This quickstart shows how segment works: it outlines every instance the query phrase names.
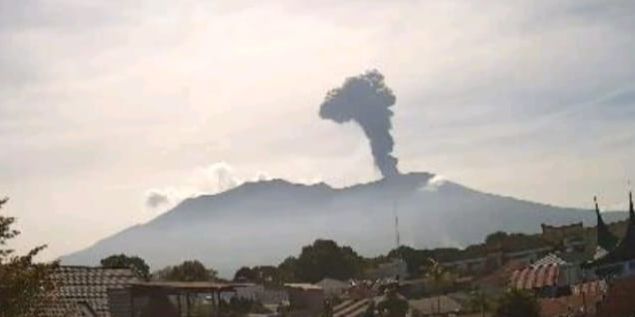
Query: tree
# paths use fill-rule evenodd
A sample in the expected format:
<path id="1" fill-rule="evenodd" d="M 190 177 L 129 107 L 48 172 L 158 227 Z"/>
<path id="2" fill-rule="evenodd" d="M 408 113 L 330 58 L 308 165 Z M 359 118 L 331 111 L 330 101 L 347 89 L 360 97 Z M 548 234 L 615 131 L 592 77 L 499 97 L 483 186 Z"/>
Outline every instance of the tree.
<path id="1" fill-rule="evenodd" d="M 540 317 L 540 307 L 536 298 L 532 293 L 522 290 L 512 289 L 504 294 L 498 301 L 497 308 L 494 317 Z"/>
<path id="2" fill-rule="evenodd" d="M 344 280 L 360 276 L 363 271 L 364 261 L 353 249 L 347 246 L 338 247 L 337 243 L 331 240 L 322 240 L 318 239 L 311 245 L 303 247 L 302 251 L 295 264 L 296 277 L 300 280 L 314 283 L 326 277 Z"/>
<path id="3" fill-rule="evenodd" d="M 199 261 L 194 260 L 190 261 L 185 261 L 179 265 L 173 267 L 169 266 L 155 273 L 156 277 L 160 280 L 189 282 L 198 281 L 211 281 L 216 279 L 217 272 L 212 269 L 208 269 Z"/>
<path id="4" fill-rule="evenodd" d="M 249 267 L 241 267 L 234 275 L 233 281 L 236 282 L 253 282 L 255 281 L 257 277 L 255 272 Z"/>
<path id="5" fill-rule="evenodd" d="M 149 279 L 150 272 L 149 271 L 149 267 L 145 261 L 141 258 L 137 256 L 128 256 L 124 254 L 120 254 L 118 255 L 112 255 L 100 261 L 102 267 L 107 268 L 127 268 L 131 269 L 144 279 Z"/>
<path id="6" fill-rule="evenodd" d="M 20 232 L 12 228 L 15 218 L 0 215 L 0 317 L 16 317 L 37 315 L 46 307 L 45 303 L 53 301 L 54 284 L 50 274 L 57 267 L 57 263 L 34 263 L 34 258 L 46 247 L 45 245 L 36 247 L 23 256 L 14 255 L 15 251 L 6 247 L 8 241 L 18 236 Z M 6 198 L 0 200 L 0 209 L 7 202 Z"/>
<path id="7" fill-rule="evenodd" d="M 405 317 L 409 309 L 409 305 L 407 300 L 396 292 L 396 289 L 388 289 L 384 297 L 377 305 L 377 309 L 380 317 Z"/>
<path id="8" fill-rule="evenodd" d="M 485 316 L 485 313 L 490 311 L 493 306 L 492 302 L 488 296 L 480 290 L 475 290 L 471 295 L 468 302 L 468 306 L 469 310 L 475 312 L 480 312 L 481 316 Z"/>
<path id="9" fill-rule="evenodd" d="M 298 259 L 292 256 L 286 258 L 283 262 L 278 265 L 279 275 L 280 273 L 280 280 L 283 282 L 290 282 L 297 281 L 297 265 Z"/>
<path id="10" fill-rule="evenodd" d="M 505 239 L 509 237 L 509 235 L 505 232 L 501 231 L 497 231 L 488 235 L 485 240 L 486 245 L 493 245 L 498 243 L 502 243 Z"/>
<path id="11" fill-rule="evenodd" d="M 426 278 L 426 282 L 430 285 L 433 292 L 438 294 L 446 290 L 452 283 L 453 278 L 450 272 L 445 269 L 440 263 L 433 259 L 429 259 L 429 266 L 427 267 Z M 437 297 L 437 309 L 440 314 L 440 297 Z"/>
<path id="12" fill-rule="evenodd" d="M 271 266 L 256 266 L 252 268 L 245 267 L 240 268 L 234 275 L 234 282 L 251 282 L 261 284 L 267 284 L 280 285 L 287 281 L 284 273 L 279 267 Z"/>
<path id="13" fill-rule="evenodd" d="M 433 256 L 433 252 L 429 250 L 418 250 L 408 246 L 399 246 L 398 248 L 391 250 L 388 254 L 388 258 L 395 258 L 395 257 L 403 259 L 407 263 L 408 272 L 410 276 L 415 276 L 419 275 L 422 267 L 426 266 L 428 259 Z"/>

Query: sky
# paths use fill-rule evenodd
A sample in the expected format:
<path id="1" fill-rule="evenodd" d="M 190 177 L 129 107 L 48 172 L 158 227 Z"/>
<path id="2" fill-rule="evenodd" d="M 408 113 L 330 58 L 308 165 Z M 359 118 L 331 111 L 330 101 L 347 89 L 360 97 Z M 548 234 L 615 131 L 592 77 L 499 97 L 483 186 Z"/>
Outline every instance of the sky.
<path id="1" fill-rule="evenodd" d="M 428 171 L 481 191 L 563 206 L 590 207 L 595 194 L 606 209 L 623 209 L 635 155 L 635 4 L 631 1 L 548 0 L 454 1 L 284 1 L 58 0 L 0 1 L 0 194 L 11 198 L 3 212 L 17 217 L 22 236 L 12 245 L 22 252 L 38 244 L 49 244 L 42 257 L 49 260 L 87 246 L 128 226 L 148 221 L 188 196 L 226 190 L 246 181 L 279 178 L 305 183 L 324 182 L 339 187 L 379 179 L 365 135 L 356 124 L 339 125 L 319 118 L 318 111 L 327 91 L 341 85 L 345 78 L 378 68 L 397 97 L 392 124 L 400 171 Z"/>

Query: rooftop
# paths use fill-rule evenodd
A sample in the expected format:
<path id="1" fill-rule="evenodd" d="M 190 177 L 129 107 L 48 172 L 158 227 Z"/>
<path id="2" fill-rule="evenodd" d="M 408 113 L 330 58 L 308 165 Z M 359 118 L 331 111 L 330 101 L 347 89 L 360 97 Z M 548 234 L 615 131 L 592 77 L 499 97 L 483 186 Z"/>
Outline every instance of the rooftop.
<path id="1" fill-rule="evenodd" d="M 113 269 L 97 267 L 73 266 L 61 266 L 53 272 L 52 277 L 57 285 L 57 295 L 59 298 L 59 302 L 44 308 L 46 315 L 51 317 L 62 316 L 66 317 L 70 314 L 88 310 L 100 317 L 110 317 L 108 298 L 107 290 L 123 288 L 140 280 L 138 276 L 130 269 Z"/>

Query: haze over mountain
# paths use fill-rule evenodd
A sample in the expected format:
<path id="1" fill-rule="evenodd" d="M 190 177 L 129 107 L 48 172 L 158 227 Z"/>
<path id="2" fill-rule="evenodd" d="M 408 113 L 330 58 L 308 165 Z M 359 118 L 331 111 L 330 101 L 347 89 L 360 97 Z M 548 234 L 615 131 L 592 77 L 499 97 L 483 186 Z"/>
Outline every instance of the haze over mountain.
<path id="1" fill-rule="evenodd" d="M 443 246 L 464 246 L 482 241 L 487 234 L 499 230 L 530 233 L 540 231 L 540 223 L 561 224 L 582 221 L 587 225 L 595 225 L 593 211 L 562 208 L 479 192 L 428 173 L 412 173 L 397 175 L 374 182 L 337 189 L 323 183 L 313 185 L 295 184 L 280 179 L 247 183 L 226 192 L 187 199 L 172 209 L 145 224 L 134 226 L 104 239 L 84 250 L 62 257 L 62 264 L 96 265 L 101 258 L 116 253 L 134 254 L 145 258 L 154 269 L 189 259 L 198 259 L 229 277 L 241 265 L 276 264 L 288 256 L 298 254 L 301 247 L 318 238 L 328 238 L 351 246 L 363 255 L 372 256 L 386 252 L 395 246 L 395 212 L 398 216 L 402 244 L 420 248 Z"/>

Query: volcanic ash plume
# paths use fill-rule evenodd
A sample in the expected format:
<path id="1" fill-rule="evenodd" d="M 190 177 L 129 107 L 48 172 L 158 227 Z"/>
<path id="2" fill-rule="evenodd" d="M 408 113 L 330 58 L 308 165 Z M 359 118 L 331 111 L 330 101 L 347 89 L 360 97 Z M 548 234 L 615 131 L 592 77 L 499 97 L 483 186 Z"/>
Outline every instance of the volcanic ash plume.
<path id="1" fill-rule="evenodd" d="M 390 109 L 395 103 L 396 98 L 391 89 L 384 84 L 384 77 L 378 70 L 372 70 L 358 76 L 347 78 L 341 87 L 330 90 L 320 108 L 319 117 L 332 120 L 338 123 L 344 123 L 353 120 L 359 124 L 369 139 L 372 153 L 376 165 L 384 177 L 390 177 L 398 174 L 397 164 L 398 160 L 392 154 L 394 142 L 390 132 L 392 127 L 391 120 L 393 113 Z"/>

